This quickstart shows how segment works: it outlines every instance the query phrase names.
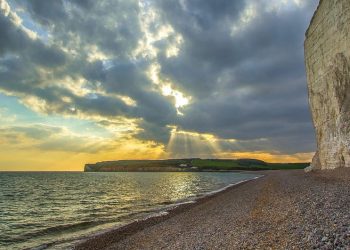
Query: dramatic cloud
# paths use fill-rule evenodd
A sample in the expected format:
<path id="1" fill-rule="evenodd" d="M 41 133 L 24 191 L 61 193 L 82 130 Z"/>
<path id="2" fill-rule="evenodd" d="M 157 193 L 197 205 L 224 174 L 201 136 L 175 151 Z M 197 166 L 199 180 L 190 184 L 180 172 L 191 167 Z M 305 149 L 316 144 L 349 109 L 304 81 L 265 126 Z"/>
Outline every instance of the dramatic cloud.
<path id="1" fill-rule="evenodd" d="M 89 121 L 102 128 L 116 138 L 122 134 L 123 138 L 156 145 L 166 150 L 161 157 L 217 156 L 241 152 L 269 152 L 274 154 L 287 155 L 313 152 L 314 148 L 314 135 L 307 100 L 306 80 L 303 59 L 303 47 L 304 33 L 317 3 L 309 1 L 225 0 L 171 0 L 122 0 L 84 1 L 62 0 L 52 1 L 30 0 L 0 0 L 0 92 L 7 96 L 14 96 L 22 104 L 39 114 Z M 30 137 L 45 136 L 52 124 L 48 124 L 44 127 L 34 122 L 27 124 L 25 132 L 14 120 L 9 135 L 1 131 L 2 136 L 13 137 L 15 133 Z M 40 147 L 44 150 L 68 149 L 76 152 L 87 152 L 64 136 L 61 142 L 44 140 Z M 201 150 L 183 151 L 191 143 Z M 90 147 L 91 153 L 98 153 L 101 148 Z M 151 154 L 144 158 L 154 158 Z M 76 140 L 83 145 L 84 141 Z"/>

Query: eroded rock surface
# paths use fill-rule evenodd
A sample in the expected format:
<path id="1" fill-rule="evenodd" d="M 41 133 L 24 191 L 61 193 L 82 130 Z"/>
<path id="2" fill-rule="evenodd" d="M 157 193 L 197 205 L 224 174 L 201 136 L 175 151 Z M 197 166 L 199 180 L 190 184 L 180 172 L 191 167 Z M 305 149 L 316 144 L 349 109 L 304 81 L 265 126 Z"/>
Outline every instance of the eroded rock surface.
<path id="1" fill-rule="evenodd" d="M 340 167 L 350 167 L 350 0 L 321 0 L 318 8 L 314 15 L 309 28 L 306 34 L 305 49 L 305 59 L 308 81 L 309 99 L 314 125 L 316 130 L 317 146 L 317 151 L 312 162 L 312 169 L 332 169 Z"/>

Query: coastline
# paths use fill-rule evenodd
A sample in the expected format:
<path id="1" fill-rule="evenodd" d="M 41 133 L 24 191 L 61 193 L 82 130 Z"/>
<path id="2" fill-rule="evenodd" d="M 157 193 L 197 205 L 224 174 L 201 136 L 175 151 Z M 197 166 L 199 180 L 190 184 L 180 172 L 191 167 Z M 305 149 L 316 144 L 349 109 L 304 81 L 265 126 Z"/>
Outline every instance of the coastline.
<path id="1" fill-rule="evenodd" d="M 259 171 L 264 177 L 251 181 L 244 182 L 212 195 L 199 199 L 194 203 L 184 204 L 173 209 L 167 214 L 157 217 L 152 217 L 142 221 L 137 221 L 123 227 L 96 235 L 76 245 L 73 249 L 201 249 L 210 249 L 217 248 L 224 249 L 289 248 L 302 248 L 347 249 L 350 245 L 350 218 L 347 210 L 350 205 L 350 169 L 343 169 L 334 171 L 305 173 L 299 170 L 271 171 Z"/>
<path id="2" fill-rule="evenodd" d="M 260 175 L 251 179 L 241 181 L 237 183 L 230 184 L 222 188 L 207 193 L 194 199 L 172 204 L 165 208 L 153 213 L 153 214 L 127 224 L 95 233 L 79 241 L 72 248 L 76 250 L 89 249 L 102 249 L 108 247 L 112 244 L 128 236 L 146 228 L 157 224 L 184 212 L 185 211 L 201 204 L 222 194 L 247 183 L 265 177 L 266 170 L 260 171 L 252 171 L 232 170 L 230 171 L 219 171 L 222 172 L 233 172 Z M 214 171 L 205 171 L 209 173 Z"/>

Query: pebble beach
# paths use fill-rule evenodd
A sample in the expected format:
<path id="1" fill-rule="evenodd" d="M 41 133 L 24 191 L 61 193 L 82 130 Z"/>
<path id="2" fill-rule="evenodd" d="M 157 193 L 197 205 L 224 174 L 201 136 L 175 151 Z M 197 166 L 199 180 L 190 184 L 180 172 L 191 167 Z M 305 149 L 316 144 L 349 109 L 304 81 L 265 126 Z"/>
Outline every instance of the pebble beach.
<path id="1" fill-rule="evenodd" d="M 76 245 L 74 249 L 350 249 L 350 169 L 338 169 L 316 172 L 306 173 L 302 170 L 274 171 L 264 171 L 260 172 L 264 177 L 243 183 L 211 196 L 199 200 L 195 203 L 183 205 L 171 210 L 168 214 L 133 223 L 127 226 L 96 235 Z"/>

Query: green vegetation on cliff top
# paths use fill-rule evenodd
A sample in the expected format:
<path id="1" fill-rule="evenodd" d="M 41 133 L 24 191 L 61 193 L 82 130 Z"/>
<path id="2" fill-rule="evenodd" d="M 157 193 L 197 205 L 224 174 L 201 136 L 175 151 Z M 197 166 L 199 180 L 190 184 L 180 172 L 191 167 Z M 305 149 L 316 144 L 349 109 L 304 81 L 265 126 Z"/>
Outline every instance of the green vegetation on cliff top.
<path id="1" fill-rule="evenodd" d="M 204 159 L 194 158 L 192 159 L 179 159 L 157 160 L 131 160 L 111 161 L 101 162 L 94 164 L 86 164 L 84 171 L 87 172 L 103 172 L 134 171 L 151 171 L 155 172 L 160 171 L 221 171 L 244 170 L 276 170 L 299 169 L 303 169 L 311 164 L 309 163 L 268 163 L 260 160 L 252 159 L 238 159 L 234 160 L 230 159 Z"/>

